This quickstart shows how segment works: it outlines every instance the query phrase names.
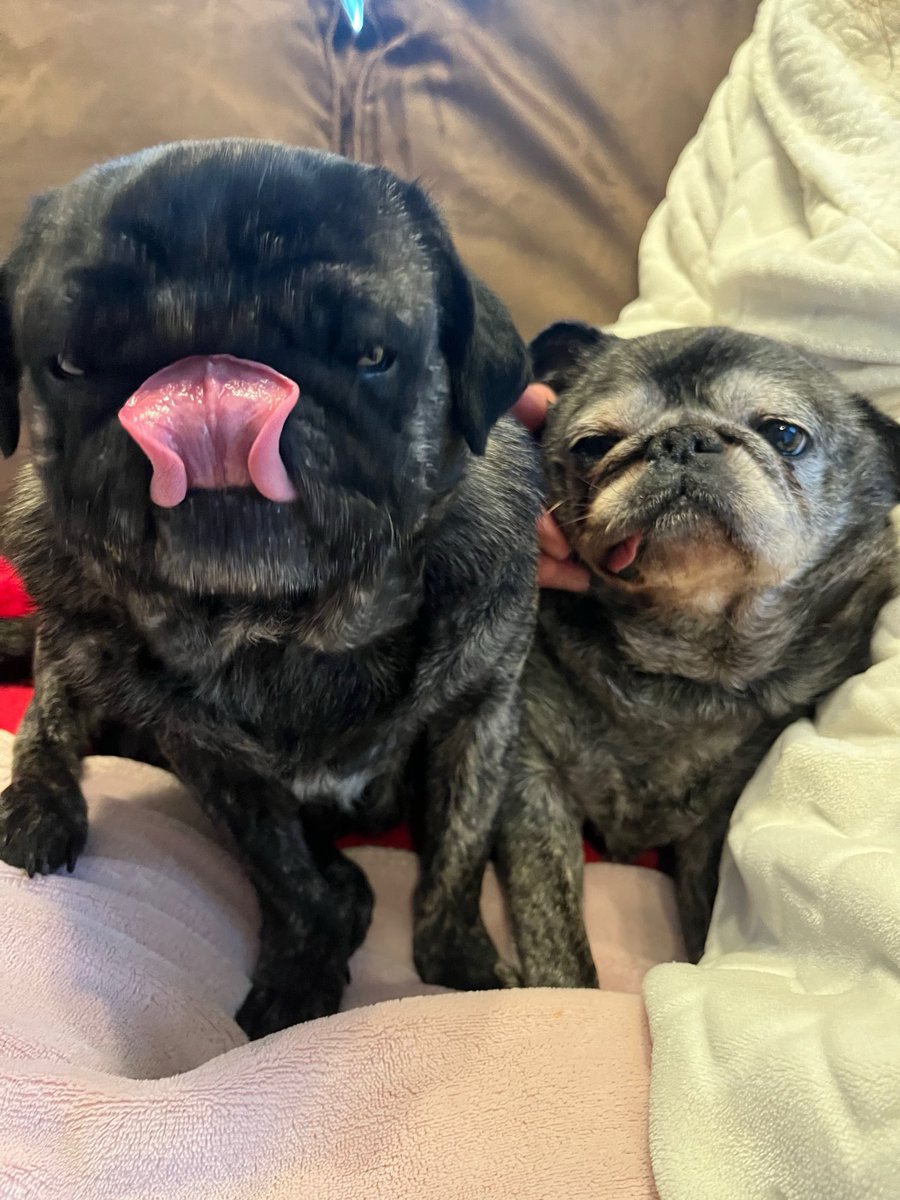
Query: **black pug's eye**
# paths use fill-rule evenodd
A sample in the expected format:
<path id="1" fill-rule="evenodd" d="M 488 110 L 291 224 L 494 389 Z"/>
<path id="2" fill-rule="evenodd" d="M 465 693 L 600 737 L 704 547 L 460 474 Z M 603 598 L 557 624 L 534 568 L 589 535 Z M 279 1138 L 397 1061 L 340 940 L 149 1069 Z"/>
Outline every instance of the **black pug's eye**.
<path id="1" fill-rule="evenodd" d="M 65 381 L 83 378 L 86 371 L 80 367 L 65 354 L 60 354 L 49 361 L 48 367 L 51 375 L 56 379 Z"/>
<path id="2" fill-rule="evenodd" d="M 794 423 L 778 418 L 770 418 L 761 422 L 757 427 L 757 431 L 782 455 L 786 457 L 796 457 L 800 455 L 809 447 L 809 436 L 804 429 Z"/>
<path id="3" fill-rule="evenodd" d="M 380 345 L 376 345 L 368 348 L 357 360 L 357 370 L 364 375 L 371 375 L 382 374 L 388 371 L 395 361 L 395 356 L 391 351 Z"/>
<path id="4" fill-rule="evenodd" d="M 586 436 L 581 438 L 570 448 L 570 452 L 580 458 L 596 462 L 601 459 L 621 441 L 621 435 L 613 433 Z"/>

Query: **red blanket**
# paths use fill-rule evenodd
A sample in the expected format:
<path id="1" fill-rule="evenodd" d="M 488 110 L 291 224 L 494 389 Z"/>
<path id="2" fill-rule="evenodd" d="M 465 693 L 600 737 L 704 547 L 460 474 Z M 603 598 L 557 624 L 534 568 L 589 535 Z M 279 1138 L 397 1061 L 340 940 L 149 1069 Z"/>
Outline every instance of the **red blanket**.
<path id="1" fill-rule="evenodd" d="M 20 617 L 34 611 L 34 605 L 15 572 L 8 562 L 0 558 L 0 620 Z M 0 685 L 0 729 L 16 732 L 30 700 L 33 689 L 28 681 Z M 342 840 L 343 846 L 368 844 L 407 849 L 412 849 L 410 834 L 406 826 L 399 826 L 382 835 L 361 837 L 349 837 Z M 658 854 L 654 851 L 648 851 L 637 860 L 637 864 L 649 867 L 658 867 Z M 585 861 L 601 861 L 601 857 L 592 845 L 585 843 Z"/>

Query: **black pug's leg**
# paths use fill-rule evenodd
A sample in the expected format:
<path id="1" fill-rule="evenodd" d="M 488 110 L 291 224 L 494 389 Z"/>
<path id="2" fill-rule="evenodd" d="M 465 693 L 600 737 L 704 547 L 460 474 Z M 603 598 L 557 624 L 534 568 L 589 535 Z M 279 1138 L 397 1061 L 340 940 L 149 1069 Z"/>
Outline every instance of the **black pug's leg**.
<path id="1" fill-rule="evenodd" d="M 259 896 L 262 918 L 259 956 L 253 978 L 253 987 L 236 1018 L 249 1037 L 255 1038 L 301 1022 L 337 1012 L 348 977 L 348 960 L 365 936 L 372 910 L 372 894 L 364 875 L 348 860 L 338 855 L 322 870 L 313 856 L 298 817 L 275 817 L 270 811 L 261 816 L 252 832 L 245 826 L 239 834 L 233 825 L 247 870 Z"/>
<path id="2" fill-rule="evenodd" d="M 373 893 L 362 869 L 335 849 L 323 859 L 311 853 L 300 821 L 296 818 L 276 828 L 274 840 L 266 847 L 266 836 L 252 838 L 255 856 L 262 852 L 262 870 L 249 872 L 259 894 L 262 916 L 260 948 L 252 989 L 237 1016 L 240 1026 L 253 1039 L 297 1023 L 337 1012 L 349 975 L 348 960 L 364 939 L 371 920 Z M 276 868 L 281 854 L 286 856 L 290 870 L 279 880 Z M 281 886 L 289 874 L 289 888 Z"/>
<path id="3" fill-rule="evenodd" d="M 683 839 L 673 844 L 675 891 L 688 959 L 695 964 L 703 954 L 719 878 L 719 868 L 729 814 L 722 820 L 713 819 L 701 825 Z"/>
<path id="4" fill-rule="evenodd" d="M 598 978 L 583 920 L 583 844 L 580 817 L 575 813 L 545 764 L 525 763 L 519 765 L 518 778 L 504 798 L 498 831 L 497 847 L 498 869 L 506 893 L 523 982 L 526 987 L 597 988 Z"/>
<path id="5" fill-rule="evenodd" d="M 351 955 L 363 943 L 369 928 L 374 904 L 374 895 L 370 884 L 363 870 L 334 846 L 333 837 L 326 832 L 322 833 L 307 826 L 307 836 L 315 862 L 333 893 L 342 924 L 346 928 Z"/>
<path id="6" fill-rule="evenodd" d="M 374 903 L 374 894 L 364 871 L 354 862 L 341 853 L 323 870 L 325 878 L 335 895 L 342 921 L 348 931 L 349 953 L 354 953 L 362 944 L 370 927 Z"/>
<path id="7" fill-rule="evenodd" d="M 266 892 L 261 889 L 259 873 L 249 871 L 260 900 L 261 919 L 259 956 L 254 970 L 252 987 L 235 1018 L 251 1040 L 300 1023 L 337 1012 L 348 977 L 347 962 L 351 952 L 351 943 L 330 889 L 320 875 L 322 895 L 314 885 L 304 888 L 302 901 L 297 896 L 293 905 L 288 905 L 280 888 L 270 879 Z"/>
<path id="8" fill-rule="evenodd" d="M 348 958 L 364 936 L 371 910 L 371 893 L 355 866 L 334 851 L 328 862 L 318 861 L 299 817 L 297 801 L 277 782 L 211 758 L 190 744 L 174 746 L 170 740 L 163 748 L 177 775 L 195 792 L 209 816 L 228 827 L 259 899 L 262 919 L 259 955 L 253 978 L 253 987 L 236 1018 L 250 1038 L 260 1037 L 298 1023 L 337 1012 L 346 982 Z"/>
<path id="9" fill-rule="evenodd" d="M 480 990 L 515 985 L 519 980 L 513 969 L 501 961 L 480 916 L 480 894 L 486 865 L 491 850 L 500 799 L 506 786 L 509 751 L 518 727 L 518 691 L 506 684 L 472 703 L 467 710 L 434 722 L 428 734 L 425 810 L 420 853 L 421 871 L 414 902 L 414 960 L 422 981 L 463 990 Z"/>
<path id="10" fill-rule="evenodd" d="M 30 874 L 52 872 L 64 864 L 71 872 L 87 838 L 87 812 L 79 781 L 82 757 L 88 745 L 88 716 L 52 665 L 45 662 L 38 651 L 35 664 L 35 691 L 15 741 L 11 782 L 0 796 L 0 858 L 11 865 L 23 868 Z"/>

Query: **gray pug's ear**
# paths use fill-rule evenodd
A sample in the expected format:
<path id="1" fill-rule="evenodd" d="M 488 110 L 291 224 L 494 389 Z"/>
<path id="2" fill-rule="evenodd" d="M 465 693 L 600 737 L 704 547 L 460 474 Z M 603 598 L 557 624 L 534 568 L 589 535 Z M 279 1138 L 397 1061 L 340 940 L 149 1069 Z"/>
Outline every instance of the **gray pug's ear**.
<path id="1" fill-rule="evenodd" d="M 528 381 L 528 359 L 525 347 L 506 308 L 488 288 L 463 267 L 440 216 L 421 189 L 415 185 L 407 185 L 404 198 L 407 210 L 417 223 L 420 239 L 430 253 L 438 274 L 438 297 L 440 308 L 440 346 L 448 367 L 451 387 L 452 420 L 474 454 L 483 454 L 489 432 L 498 419 L 515 403 Z"/>
<path id="2" fill-rule="evenodd" d="M 863 396 L 855 394 L 853 399 L 861 411 L 868 426 L 872 430 L 883 449 L 888 462 L 891 475 L 895 500 L 900 502 L 900 425 L 884 413 Z"/>
<path id="3" fill-rule="evenodd" d="M 6 459 L 14 453 L 18 445 L 20 428 L 19 401 L 20 368 L 14 346 L 11 311 L 11 299 L 8 294 L 9 284 L 8 274 L 4 266 L 0 263 L 0 450 Z"/>
<path id="4" fill-rule="evenodd" d="M 529 351 L 535 380 L 545 383 L 560 394 L 568 389 L 580 373 L 586 360 L 595 356 L 600 350 L 609 348 L 621 340 L 612 335 L 607 334 L 587 324 L 578 322 L 557 322 L 540 332 L 530 344 Z"/>

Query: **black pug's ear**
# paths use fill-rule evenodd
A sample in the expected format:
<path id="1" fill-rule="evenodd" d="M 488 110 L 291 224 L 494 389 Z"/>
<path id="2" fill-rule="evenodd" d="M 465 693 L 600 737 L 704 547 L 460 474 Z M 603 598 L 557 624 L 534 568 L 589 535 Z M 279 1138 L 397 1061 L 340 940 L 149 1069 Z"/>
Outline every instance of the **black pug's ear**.
<path id="1" fill-rule="evenodd" d="M 866 422 L 884 448 L 889 464 L 893 481 L 895 498 L 900 502 L 900 425 L 884 413 L 863 396 L 855 394 L 853 398 L 863 415 Z"/>
<path id="2" fill-rule="evenodd" d="M 578 322 L 557 322 L 545 329 L 534 338 L 529 347 L 534 380 L 548 384 L 555 392 L 562 394 L 569 387 L 580 372 L 586 359 L 591 356 L 601 347 L 607 348 L 620 340 L 613 335 L 607 334 L 587 324 Z"/>
<path id="3" fill-rule="evenodd" d="M 407 211 L 416 223 L 420 240 L 429 252 L 438 274 L 438 300 L 440 307 L 440 347 L 448 366 L 451 389 L 452 420 L 474 454 L 484 454 L 489 432 L 498 419 L 515 403 L 528 381 L 528 358 L 525 346 L 503 304 L 484 284 L 464 268 L 439 215 L 422 190 L 413 183 L 405 186 L 404 200 Z"/>
<path id="4" fill-rule="evenodd" d="M 19 400 L 20 369 L 14 345 L 10 299 L 8 295 L 8 276 L 4 267 L 0 264 L 0 451 L 6 459 L 13 455 L 18 445 L 20 428 Z"/>

